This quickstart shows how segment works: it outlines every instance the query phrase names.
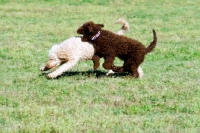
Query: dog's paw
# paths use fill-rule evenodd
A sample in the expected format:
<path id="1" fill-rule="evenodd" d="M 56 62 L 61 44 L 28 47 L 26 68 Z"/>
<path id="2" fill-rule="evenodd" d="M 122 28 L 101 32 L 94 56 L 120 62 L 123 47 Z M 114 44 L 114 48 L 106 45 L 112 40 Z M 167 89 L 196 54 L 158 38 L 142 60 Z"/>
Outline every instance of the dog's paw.
<path id="1" fill-rule="evenodd" d="M 141 67 L 138 67 L 138 70 L 137 70 L 139 74 L 139 78 L 142 78 L 144 75 L 144 73 Z"/>
<path id="2" fill-rule="evenodd" d="M 42 66 L 41 68 L 40 66 L 40 71 L 44 71 L 45 67 L 46 66 Z"/>
<path id="3" fill-rule="evenodd" d="M 106 76 L 112 76 L 115 72 L 111 70 L 109 70 L 106 74 Z"/>
<path id="4" fill-rule="evenodd" d="M 57 77 L 58 75 L 54 73 L 49 73 L 47 76 L 48 78 L 53 79 Z"/>

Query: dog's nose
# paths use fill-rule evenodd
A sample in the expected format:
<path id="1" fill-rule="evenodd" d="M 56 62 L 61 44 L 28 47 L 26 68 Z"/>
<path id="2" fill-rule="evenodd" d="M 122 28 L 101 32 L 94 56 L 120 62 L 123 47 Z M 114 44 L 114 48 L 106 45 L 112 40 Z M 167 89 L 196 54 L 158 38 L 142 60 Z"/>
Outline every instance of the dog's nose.
<path id="1" fill-rule="evenodd" d="M 48 71 L 46 70 L 52 69 L 50 67 L 46 65 L 43 70 L 44 71 Z"/>
<path id="2" fill-rule="evenodd" d="M 78 27 L 77 33 L 79 34 L 83 34 L 81 26 L 79 29 Z"/>
<path id="3" fill-rule="evenodd" d="M 77 33 L 80 34 L 80 29 L 79 30 L 78 28 Z"/>

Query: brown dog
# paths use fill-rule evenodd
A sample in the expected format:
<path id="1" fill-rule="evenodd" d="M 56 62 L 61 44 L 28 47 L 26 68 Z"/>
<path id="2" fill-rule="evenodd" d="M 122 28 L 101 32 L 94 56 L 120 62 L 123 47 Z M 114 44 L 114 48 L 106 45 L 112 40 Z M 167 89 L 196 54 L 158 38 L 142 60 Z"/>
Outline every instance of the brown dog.
<path id="1" fill-rule="evenodd" d="M 138 78 L 139 75 L 137 70 L 140 65 L 144 60 L 146 54 L 150 52 L 155 48 L 157 41 L 156 33 L 154 29 L 153 31 L 154 39 L 147 48 L 141 43 L 136 40 L 122 36 L 118 35 L 107 30 L 103 30 L 104 25 L 102 24 L 95 24 L 95 23 L 91 21 L 84 23 L 77 31 L 78 34 L 83 34 L 82 41 L 86 41 L 90 42 L 94 45 L 95 51 L 95 53 L 92 60 L 96 60 L 98 62 L 102 56 L 105 60 L 103 64 L 103 67 L 108 70 L 111 69 L 116 72 L 130 72 L 133 77 Z M 122 67 L 117 67 L 112 64 L 114 60 L 116 56 L 124 61 L 124 63 Z M 97 63 L 97 65 L 93 68 L 97 68 L 99 64 Z"/>

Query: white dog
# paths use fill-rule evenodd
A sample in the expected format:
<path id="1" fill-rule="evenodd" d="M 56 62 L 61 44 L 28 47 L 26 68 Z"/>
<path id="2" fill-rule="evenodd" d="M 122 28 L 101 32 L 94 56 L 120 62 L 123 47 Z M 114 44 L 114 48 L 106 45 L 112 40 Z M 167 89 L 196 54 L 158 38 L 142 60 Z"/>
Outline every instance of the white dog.
<path id="1" fill-rule="evenodd" d="M 92 58 L 94 54 L 94 49 L 93 45 L 87 42 L 83 42 L 81 41 L 81 37 L 72 37 L 59 44 L 57 44 L 53 45 L 49 52 L 49 56 L 48 54 L 49 59 L 46 65 L 40 68 L 41 71 L 46 71 L 50 69 L 57 68 L 55 67 L 60 66 L 59 68 L 52 72 L 47 75 L 50 78 L 55 78 L 65 72 L 72 68 L 72 67 L 76 65 L 79 60 L 83 61 L 88 60 L 92 60 Z M 127 21 L 123 19 L 117 19 L 119 20 L 115 22 L 117 23 L 121 23 L 122 24 L 122 28 L 117 32 L 117 34 L 122 35 L 127 31 L 129 30 L 129 25 Z M 143 76 L 143 72 L 141 68 L 139 67 L 138 69 L 139 77 L 141 77 Z M 105 75 L 111 75 L 115 73 L 111 70 L 109 70 L 109 72 Z"/>

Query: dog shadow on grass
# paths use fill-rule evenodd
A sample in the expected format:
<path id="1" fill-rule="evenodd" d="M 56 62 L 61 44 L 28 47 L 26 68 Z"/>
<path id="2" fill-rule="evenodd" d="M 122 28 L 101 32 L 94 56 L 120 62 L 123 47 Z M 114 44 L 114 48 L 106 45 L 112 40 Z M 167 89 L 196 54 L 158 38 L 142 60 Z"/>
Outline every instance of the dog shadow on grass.
<path id="1" fill-rule="evenodd" d="M 62 77 L 68 77 L 77 76 L 92 77 L 98 78 L 113 77 L 124 77 L 130 75 L 127 73 L 114 73 L 113 75 L 107 76 L 105 71 L 97 70 L 93 71 L 95 70 L 89 70 L 87 71 L 69 71 L 64 73 L 60 76 L 59 76 L 55 79 L 58 79 Z M 41 76 L 45 76 L 46 76 L 46 78 L 48 73 L 43 73 L 39 75 Z"/>

